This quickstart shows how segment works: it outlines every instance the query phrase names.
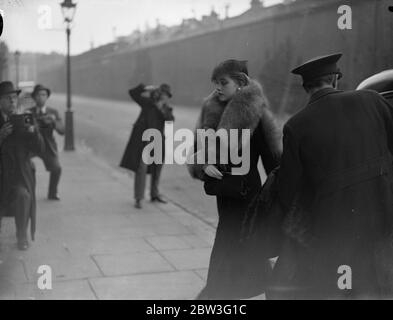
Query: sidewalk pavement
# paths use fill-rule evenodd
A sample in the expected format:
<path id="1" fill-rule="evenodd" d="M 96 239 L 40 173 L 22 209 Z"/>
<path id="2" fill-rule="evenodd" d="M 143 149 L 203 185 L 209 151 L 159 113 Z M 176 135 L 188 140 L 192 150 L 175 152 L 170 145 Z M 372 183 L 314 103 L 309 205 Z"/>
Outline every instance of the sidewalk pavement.
<path id="1" fill-rule="evenodd" d="M 16 249 L 14 218 L 4 218 L 0 238 L 0 299 L 194 299 L 205 283 L 209 259 L 214 238 L 214 229 L 172 203 L 156 205 L 146 201 L 142 210 L 133 209 L 133 181 L 128 174 L 110 167 L 81 146 L 76 152 L 62 153 L 61 158 L 63 169 L 60 191 L 62 202 L 51 202 L 46 200 L 48 176 L 39 160 L 35 160 L 37 168 L 37 228 L 36 239 L 25 253 Z M 52 290 L 42 290 L 38 288 L 38 267 L 45 264 L 52 268 Z"/>

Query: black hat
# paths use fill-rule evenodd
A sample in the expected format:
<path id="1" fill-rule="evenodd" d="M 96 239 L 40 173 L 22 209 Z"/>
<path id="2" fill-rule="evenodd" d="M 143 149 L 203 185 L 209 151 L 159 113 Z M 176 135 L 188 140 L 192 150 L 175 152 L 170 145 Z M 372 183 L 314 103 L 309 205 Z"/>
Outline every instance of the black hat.
<path id="1" fill-rule="evenodd" d="M 167 84 L 165 83 L 160 85 L 159 89 L 162 93 L 167 94 L 169 98 L 172 98 L 171 87 Z"/>
<path id="2" fill-rule="evenodd" d="M 11 93 L 16 93 L 19 95 L 21 91 L 21 90 L 15 88 L 13 83 L 10 81 L 4 81 L 0 83 L 0 96 L 2 96 Z"/>
<path id="3" fill-rule="evenodd" d="M 36 94 L 40 91 L 45 90 L 47 92 L 48 96 L 49 97 L 51 93 L 50 89 L 40 84 L 37 84 L 34 88 L 32 93 L 31 94 L 32 97 L 34 98 Z"/>
<path id="4" fill-rule="evenodd" d="M 317 78 L 327 75 L 334 74 L 339 74 L 339 80 L 342 76 L 341 72 L 337 65 L 338 60 L 342 57 L 342 53 L 338 53 L 334 54 L 328 55 L 314 58 L 304 63 L 291 71 L 292 73 L 297 75 L 301 75 L 304 83 Z"/>
<path id="5" fill-rule="evenodd" d="M 223 62 L 214 68 L 211 78 L 212 81 L 216 80 L 221 76 L 226 74 L 237 73 L 243 73 L 247 75 L 248 75 L 248 69 L 247 65 L 248 61 L 244 60 L 239 60 L 231 59 Z"/>

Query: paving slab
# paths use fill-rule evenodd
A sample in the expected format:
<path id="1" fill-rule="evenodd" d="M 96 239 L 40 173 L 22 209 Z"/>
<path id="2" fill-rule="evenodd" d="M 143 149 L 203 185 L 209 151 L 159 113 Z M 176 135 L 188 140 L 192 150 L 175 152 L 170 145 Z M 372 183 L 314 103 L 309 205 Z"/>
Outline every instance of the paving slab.
<path id="1" fill-rule="evenodd" d="M 147 237 L 146 239 L 156 250 L 160 250 L 181 249 L 187 249 L 192 248 L 189 243 L 188 243 L 182 238 L 186 236 L 155 236 L 153 237 Z"/>
<path id="2" fill-rule="evenodd" d="M 6 260 L 1 260 L 0 267 L 0 278 L 2 279 L 6 279 L 12 282 L 14 281 L 19 282 L 28 281 L 27 277 L 23 263 L 23 262 L 20 258 L 13 256 L 5 259 Z"/>
<path id="3" fill-rule="evenodd" d="M 139 275 L 122 277 L 94 279 L 90 280 L 93 288 L 99 299 L 107 300 L 108 299 L 113 299 L 117 300 L 121 299 L 130 300 L 187 300 L 194 299 L 204 286 L 204 282 L 194 272 L 170 272 L 166 273 Z"/>
<path id="4" fill-rule="evenodd" d="M 86 280 L 80 280 L 78 281 L 74 281 L 52 282 L 52 288 L 43 290 L 39 289 L 36 284 L 21 284 L 16 286 L 15 291 L 15 295 L 17 299 L 32 300 L 96 300 L 96 297 L 88 281 Z"/>
<path id="5" fill-rule="evenodd" d="M 200 276 L 201 279 L 205 281 L 207 280 L 208 273 L 208 269 L 197 269 L 199 270 L 194 270 L 195 273 L 199 276 Z"/>
<path id="6" fill-rule="evenodd" d="M 161 272 L 173 271 L 174 269 L 159 253 L 155 252 L 145 252 L 143 253 L 133 253 L 125 255 L 95 255 L 94 258 L 98 266 L 105 276 L 111 276 L 126 275 L 146 273 Z"/>
<path id="7" fill-rule="evenodd" d="M 91 255 L 116 254 L 114 255 L 127 255 L 133 253 L 140 252 L 144 252 L 155 251 L 154 247 L 150 245 L 148 241 L 144 240 L 143 238 L 139 238 L 126 236 L 114 236 L 112 237 L 106 237 L 105 239 L 99 238 L 89 240 L 85 242 L 82 247 L 78 241 L 68 242 L 69 247 L 71 252 L 83 253 Z"/>
<path id="8" fill-rule="evenodd" d="M 200 235 L 192 234 L 189 235 L 182 235 L 178 237 L 180 238 L 187 243 L 193 248 L 212 248 L 214 242 L 209 239 L 202 239 L 202 238 Z"/>
<path id="9" fill-rule="evenodd" d="M 127 216 L 128 220 L 131 224 L 137 224 L 141 226 L 152 226 L 162 224 L 174 224 L 184 226 L 177 221 L 177 220 L 162 212 L 142 212 L 138 211 Z"/>
<path id="10" fill-rule="evenodd" d="M 45 255 L 41 254 L 36 256 L 31 256 L 23 258 L 23 262 L 25 266 L 29 283 L 30 282 L 36 282 L 40 274 L 38 274 L 38 268 L 43 265 L 51 266 L 53 281 L 60 280 L 72 280 L 83 279 L 93 277 L 101 276 L 102 274 L 96 264 L 91 257 L 83 255 L 79 256 L 65 253 L 61 255 Z"/>
<path id="11" fill-rule="evenodd" d="M 207 248 L 201 248 L 203 249 L 180 250 L 169 250 L 161 252 L 164 257 L 173 265 L 175 266 L 177 270 L 187 270 L 200 269 L 207 268 L 209 264 L 211 249 Z"/>

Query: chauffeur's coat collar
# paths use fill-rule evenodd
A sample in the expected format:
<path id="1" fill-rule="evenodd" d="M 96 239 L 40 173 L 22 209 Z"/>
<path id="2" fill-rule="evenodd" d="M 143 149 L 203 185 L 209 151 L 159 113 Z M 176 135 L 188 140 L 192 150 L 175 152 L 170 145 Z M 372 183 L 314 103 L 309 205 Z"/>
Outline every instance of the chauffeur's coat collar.
<path id="1" fill-rule="evenodd" d="M 318 100 L 327 95 L 343 92 L 343 91 L 332 88 L 324 88 L 314 93 L 310 98 L 308 105 L 310 105 L 314 103 Z"/>

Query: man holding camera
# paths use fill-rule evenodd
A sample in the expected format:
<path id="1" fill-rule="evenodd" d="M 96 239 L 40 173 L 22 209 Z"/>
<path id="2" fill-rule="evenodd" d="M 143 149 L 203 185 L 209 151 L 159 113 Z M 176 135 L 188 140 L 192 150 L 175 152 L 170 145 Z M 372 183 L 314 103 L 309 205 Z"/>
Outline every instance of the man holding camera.
<path id="1" fill-rule="evenodd" d="M 120 165 L 123 168 L 131 170 L 135 172 L 135 183 L 134 188 L 135 206 L 138 210 L 142 208 L 142 202 L 145 193 L 146 175 L 151 173 L 151 184 L 150 193 L 152 202 L 166 203 L 159 193 L 159 181 L 163 164 L 161 163 L 155 163 L 148 165 L 143 161 L 142 157 L 143 149 L 149 143 L 142 140 L 143 132 L 148 129 L 157 129 L 164 137 L 164 131 L 165 121 L 174 121 L 172 109 L 168 104 L 169 100 L 172 96 L 171 89 L 168 84 L 163 84 L 159 87 L 153 86 L 146 86 L 142 84 L 128 91 L 129 95 L 142 109 L 140 114 L 133 128 L 130 139 L 128 143 Z M 165 157 L 165 143 L 163 138 L 161 147 L 163 160 Z"/>
<path id="2" fill-rule="evenodd" d="M 38 84 L 34 87 L 32 94 L 31 95 L 37 105 L 29 109 L 29 110 L 34 116 L 38 124 L 45 143 L 45 151 L 41 154 L 38 155 L 44 163 L 46 169 L 50 174 L 48 193 L 48 200 L 60 200 L 58 193 L 58 186 L 62 170 L 59 161 L 57 145 L 54 135 L 54 130 L 59 134 L 63 135 L 65 130 L 61 119 L 57 110 L 46 105 L 48 99 L 50 95 L 50 90 L 42 85 Z"/>
<path id="3" fill-rule="evenodd" d="M 0 220 L 2 216 L 15 216 L 17 243 L 19 250 L 25 250 L 28 248 L 27 229 L 30 219 L 31 237 L 34 241 L 36 213 L 35 188 L 35 170 L 33 162 L 31 160 L 34 155 L 43 151 L 44 143 L 38 128 L 35 124 L 33 118 L 28 114 L 18 114 L 17 106 L 18 96 L 21 91 L 14 88 L 13 82 L 8 81 L 0 82 Z"/>

